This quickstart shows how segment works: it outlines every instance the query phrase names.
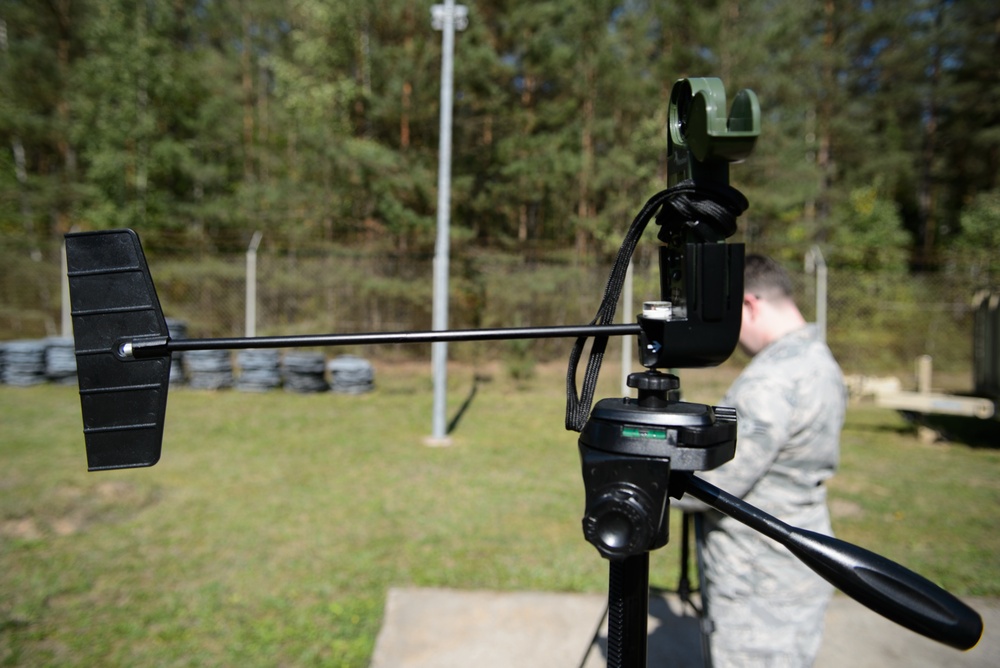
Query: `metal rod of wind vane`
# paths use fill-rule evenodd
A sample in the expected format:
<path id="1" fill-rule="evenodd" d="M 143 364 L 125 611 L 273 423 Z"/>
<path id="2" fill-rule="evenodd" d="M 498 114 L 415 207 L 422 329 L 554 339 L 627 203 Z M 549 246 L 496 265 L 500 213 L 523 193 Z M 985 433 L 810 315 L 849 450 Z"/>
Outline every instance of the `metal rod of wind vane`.
<path id="1" fill-rule="evenodd" d="M 556 326 L 434 331 L 387 332 L 343 334 L 195 339 L 171 339 L 164 342 L 138 339 L 125 343 L 126 355 L 138 358 L 150 357 L 178 351 L 269 348 L 420 343 L 528 339 L 593 337 L 602 336 L 637 336 L 641 331 L 639 324 Z"/>

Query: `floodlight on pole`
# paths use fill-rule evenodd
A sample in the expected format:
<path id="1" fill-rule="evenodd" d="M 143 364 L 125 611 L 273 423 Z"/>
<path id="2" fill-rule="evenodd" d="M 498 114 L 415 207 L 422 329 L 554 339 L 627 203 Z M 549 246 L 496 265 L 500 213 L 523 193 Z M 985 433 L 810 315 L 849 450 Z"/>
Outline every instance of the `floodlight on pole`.
<path id="1" fill-rule="evenodd" d="M 468 8 L 462 5 L 455 5 L 453 0 L 448 0 L 444 5 L 433 5 L 431 9 L 432 25 L 434 29 L 442 31 L 442 64 L 441 75 L 439 161 L 437 211 L 437 231 L 433 271 L 433 289 L 432 330 L 441 331 L 448 329 L 448 290 L 450 239 L 449 223 L 450 201 L 452 106 L 454 32 L 465 28 L 468 23 Z M 434 342 L 432 346 L 432 369 L 434 386 L 432 432 L 430 444 L 446 444 L 447 342 Z"/>

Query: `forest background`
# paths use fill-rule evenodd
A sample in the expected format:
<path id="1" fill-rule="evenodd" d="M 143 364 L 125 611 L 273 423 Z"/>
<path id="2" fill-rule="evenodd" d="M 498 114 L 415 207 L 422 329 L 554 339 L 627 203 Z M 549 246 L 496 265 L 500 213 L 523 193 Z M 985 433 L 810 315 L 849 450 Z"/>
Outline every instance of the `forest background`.
<path id="1" fill-rule="evenodd" d="M 451 235 L 456 277 L 454 325 L 577 323 L 579 316 L 540 308 L 537 291 L 563 295 L 576 278 L 516 282 L 527 266 L 591 267 L 602 276 L 636 210 L 666 183 L 666 117 L 670 88 L 679 77 L 719 76 L 730 89 L 753 88 L 763 105 L 763 132 L 751 160 L 733 169 L 733 182 L 752 202 L 735 239 L 793 263 L 814 247 L 822 249 L 833 276 L 879 276 L 838 290 L 848 308 L 838 316 L 905 363 L 927 348 L 927 339 L 899 345 L 893 338 L 913 327 L 871 319 L 904 303 L 941 306 L 968 352 L 968 298 L 996 275 L 1000 234 L 1000 7 L 989 0 L 844 0 L 552 1 L 469 0 L 469 27 L 456 35 Z M 255 231 L 263 232 L 261 251 L 303 270 L 295 298 L 272 296 L 284 313 L 268 322 L 274 327 L 300 321 L 303 310 L 329 309 L 341 292 L 315 304 L 304 296 L 320 274 L 347 281 L 335 265 L 307 265 L 308 257 L 335 257 L 367 283 L 351 287 L 369 300 L 350 309 L 372 311 L 402 299 L 394 320 L 318 323 L 336 329 L 377 326 L 427 328 L 431 272 L 399 266 L 427 261 L 434 250 L 441 35 L 430 26 L 430 4 L 399 0 L 101 0 L 0 0 L 0 240 L 3 337 L 51 333 L 52 317 L 24 315 L 57 302 L 58 243 L 67 231 L 132 226 L 161 267 L 157 282 L 165 302 L 199 323 L 196 334 L 234 333 L 207 312 L 227 300 L 234 267 L 207 274 L 212 264 L 244 251 Z M 506 265 L 510 296 L 487 304 L 480 266 Z M 957 280 L 957 296 L 925 296 L 914 291 Z M 599 278 L 585 307 L 591 315 L 599 299 Z"/>

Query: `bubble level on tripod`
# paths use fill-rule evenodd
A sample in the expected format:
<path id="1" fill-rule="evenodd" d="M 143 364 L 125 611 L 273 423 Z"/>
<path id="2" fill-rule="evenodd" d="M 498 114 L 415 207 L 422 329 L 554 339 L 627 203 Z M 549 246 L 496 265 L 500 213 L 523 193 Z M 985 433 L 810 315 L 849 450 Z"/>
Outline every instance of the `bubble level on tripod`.
<path id="1" fill-rule="evenodd" d="M 661 440 L 667 440 L 667 430 L 644 427 L 622 426 L 622 436 L 628 438 L 641 438 Z"/>

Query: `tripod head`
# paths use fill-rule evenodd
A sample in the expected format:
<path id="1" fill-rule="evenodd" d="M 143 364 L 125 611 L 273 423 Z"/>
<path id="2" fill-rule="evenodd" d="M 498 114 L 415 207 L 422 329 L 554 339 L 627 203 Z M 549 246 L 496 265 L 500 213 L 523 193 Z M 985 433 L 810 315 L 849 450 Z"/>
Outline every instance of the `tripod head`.
<path id="1" fill-rule="evenodd" d="M 738 342 L 742 315 L 744 245 L 725 243 L 736 230 L 735 217 L 747 207 L 743 197 L 729 186 L 729 163 L 743 161 L 753 149 L 760 130 L 760 107 L 752 90 L 740 91 L 728 119 L 725 115 L 726 95 L 720 79 L 695 78 L 676 81 L 671 93 L 668 134 L 669 181 L 677 196 L 657 214 L 661 300 L 646 302 L 639 318 L 639 358 L 650 371 L 629 375 L 628 385 L 638 391 L 638 399 L 606 399 L 598 402 L 582 430 L 579 442 L 587 500 L 583 523 L 585 536 L 606 559 L 623 559 L 663 546 L 668 541 L 668 483 L 670 472 L 714 469 L 735 455 L 736 415 L 732 409 L 681 402 L 679 378 L 657 369 L 714 366 L 728 359 Z"/>
<path id="2" fill-rule="evenodd" d="M 734 410 L 678 401 L 679 379 L 673 375 L 648 371 L 629 375 L 627 385 L 638 390 L 638 399 L 604 399 L 597 404 L 580 437 L 579 442 L 586 496 L 586 508 L 583 524 L 585 538 L 606 558 L 614 560 L 634 556 L 666 545 L 669 537 L 668 507 L 670 471 L 697 471 L 715 468 L 733 457 L 736 443 L 736 414 Z"/>

